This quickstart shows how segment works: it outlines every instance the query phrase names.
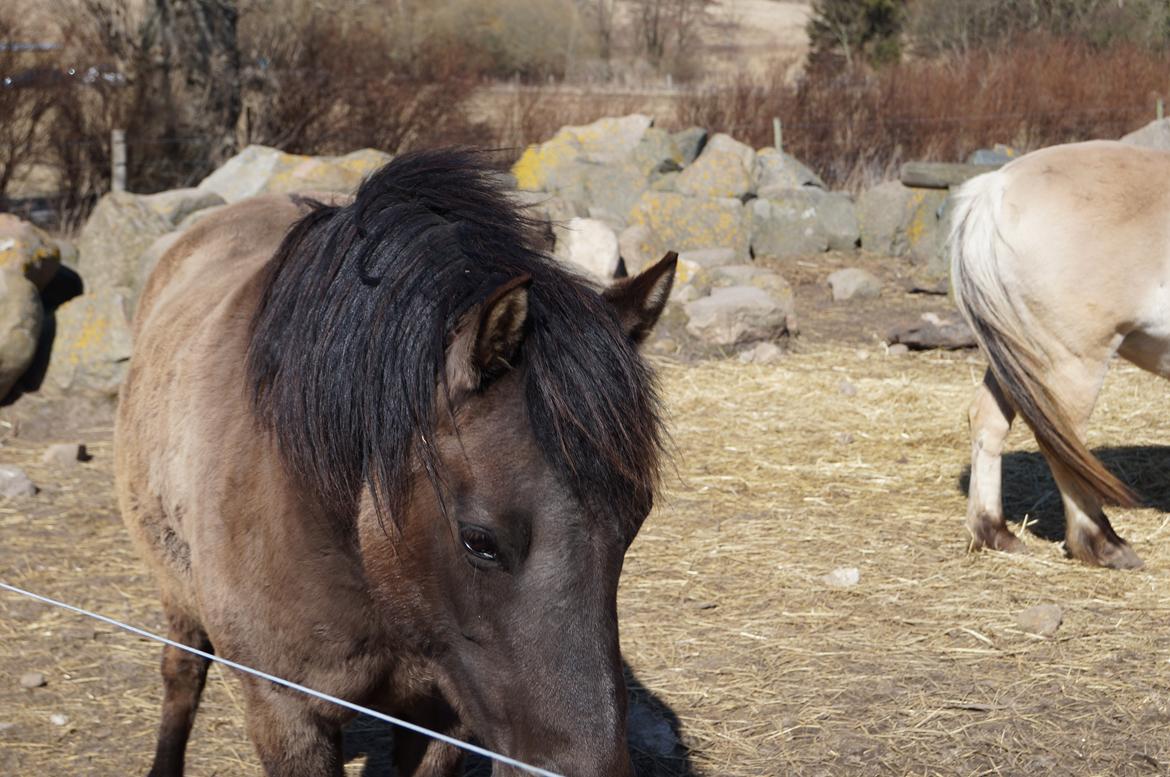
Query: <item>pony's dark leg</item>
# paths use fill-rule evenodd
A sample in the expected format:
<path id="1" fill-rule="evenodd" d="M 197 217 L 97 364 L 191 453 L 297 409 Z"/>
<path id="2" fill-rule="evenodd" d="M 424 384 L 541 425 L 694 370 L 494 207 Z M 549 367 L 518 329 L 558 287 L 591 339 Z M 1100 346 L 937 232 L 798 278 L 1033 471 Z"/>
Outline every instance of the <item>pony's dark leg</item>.
<path id="1" fill-rule="evenodd" d="M 967 518 L 967 527 L 972 537 L 971 550 L 986 548 L 1011 552 L 1024 551 L 1023 544 L 1006 525 L 1002 504 L 1002 452 L 1015 414 L 991 372 L 987 370 L 969 410 L 970 433 L 972 450 Z"/>
<path id="2" fill-rule="evenodd" d="M 252 678 L 244 678 L 247 707 L 247 729 L 268 777 L 343 777 L 341 719 L 323 717 L 319 703 L 294 691 L 277 688 L 266 681 Z"/>
<path id="3" fill-rule="evenodd" d="M 209 660 L 168 645 L 163 650 L 161 669 L 164 685 L 164 702 L 155 756 L 149 777 L 182 777 L 186 747 L 206 678 Z M 213 649 L 207 634 L 199 623 L 177 607 L 168 604 L 164 597 L 164 606 L 168 622 L 168 635 L 171 640 L 211 653 Z"/>
<path id="4" fill-rule="evenodd" d="M 399 777 L 453 777 L 461 773 L 463 753 L 456 747 L 404 729 L 396 729 L 394 737 L 394 763 Z M 413 706 L 408 719 L 412 722 L 438 732 L 461 738 L 466 736 L 454 711 L 440 699 L 429 699 Z"/>

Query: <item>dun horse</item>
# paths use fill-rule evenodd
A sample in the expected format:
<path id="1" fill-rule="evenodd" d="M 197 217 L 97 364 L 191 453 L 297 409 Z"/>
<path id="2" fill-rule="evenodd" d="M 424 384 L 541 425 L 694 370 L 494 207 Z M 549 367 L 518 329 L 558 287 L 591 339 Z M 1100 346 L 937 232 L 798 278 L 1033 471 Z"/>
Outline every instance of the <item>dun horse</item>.
<path id="1" fill-rule="evenodd" d="M 967 523 L 975 546 L 1014 551 L 1022 547 L 1004 522 L 1001 489 L 1001 454 L 1010 425 L 1017 411 L 1031 427 L 1059 487 L 1066 516 L 1066 548 L 1072 556 L 1088 563 L 1117 568 L 1135 568 L 1143 563 L 1131 547 L 1115 532 L 1101 507 L 1108 502 L 1130 507 L 1138 502 L 1130 489 L 1104 468 L 1086 448 L 1083 435 L 1111 359 L 1116 354 L 1157 375 L 1170 376 L 1170 154 L 1102 141 L 1053 147 L 1029 154 L 997 171 L 968 181 L 959 192 L 951 241 L 954 296 L 991 365 L 970 409 L 972 459 Z"/>
<path id="2" fill-rule="evenodd" d="M 171 639 L 457 736 L 474 736 L 487 747 L 543 768 L 575 775 L 630 775 L 615 595 L 625 552 L 652 505 L 662 438 L 652 374 L 635 349 L 661 314 L 673 280 L 673 254 L 640 275 L 599 293 L 538 253 L 530 226 L 476 157 L 454 151 L 402 156 L 365 181 L 351 201 L 328 204 L 274 195 L 237 204 L 201 221 L 165 255 L 145 286 L 135 319 L 135 350 L 120 402 L 116 432 L 118 494 L 125 522 L 157 575 Z M 247 729 L 268 775 L 342 775 L 340 731 L 351 713 L 245 675 Z M 163 655 L 164 703 L 152 776 L 178 775 L 206 674 L 206 661 L 168 646 Z M 400 731 L 394 755 L 401 775 L 458 774 L 460 753 L 449 746 Z"/>

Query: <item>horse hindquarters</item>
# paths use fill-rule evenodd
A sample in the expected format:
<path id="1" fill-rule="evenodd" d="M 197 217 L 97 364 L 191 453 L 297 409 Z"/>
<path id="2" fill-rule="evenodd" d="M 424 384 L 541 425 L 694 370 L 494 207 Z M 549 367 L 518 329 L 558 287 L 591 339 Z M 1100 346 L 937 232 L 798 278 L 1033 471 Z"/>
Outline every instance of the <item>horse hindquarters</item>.
<path id="1" fill-rule="evenodd" d="M 1011 179 L 1002 171 L 974 178 L 958 192 L 951 243 L 952 277 L 957 305 L 972 328 L 990 364 L 989 375 L 979 390 L 971 411 L 972 473 L 967 522 L 976 546 L 1014 550 L 1020 547 L 1003 523 L 1000 475 L 1002 446 L 1014 407 L 1031 427 L 1060 487 L 1067 523 L 1067 544 L 1070 554 L 1089 563 L 1128 569 L 1142 562 L 1114 531 L 1100 508 L 1105 500 L 1132 506 L 1136 501 L 1129 489 L 1106 470 L 1084 445 L 1083 432 L 1119 339 L 1113 335 L 1114 321 L 1086 321 L 1086 328 L 1098 327 L 1082 342 L 1067 342 L 1059 320 L 1067 311 L 1055 309 L 1057 305 L 1078 306 L 1083 300 L 1046 300 L 1049 306 L 1025 306 L 1020 300 L 1041 298 L 1044 291 L 1028 287 L 1031 279 L 1043 284 L 1045 271 L 1057 274 L 1066 269 L 1050 255 L 1039 256 L 1018 245 L 1010 245 L 1004 234 L 1012 234 L 1001 213 Z M 1013 226 L 1042 231 L 1051 224 L 1030 222 L 1018 207 L 1012 212 Z"/>

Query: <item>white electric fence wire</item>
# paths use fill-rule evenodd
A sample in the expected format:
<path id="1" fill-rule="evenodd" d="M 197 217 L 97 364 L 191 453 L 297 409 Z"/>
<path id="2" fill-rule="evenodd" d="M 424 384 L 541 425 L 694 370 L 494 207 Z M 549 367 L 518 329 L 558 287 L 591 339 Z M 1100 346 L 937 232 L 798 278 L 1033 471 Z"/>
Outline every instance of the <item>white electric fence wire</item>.
<path id="1" fill-rule="evenodd" d="M 563 777 L 557 774 L 421 726 L 350 702 L 192 647 L 177 642 L 100 614 L 22 589 L 0 580 L 0 588 L 19 595 L 105 623 L 139 636 L 174 647 L 228 667 L 263 679 L 385 722 L 446 743 L 464 750 L 542 777 Z"/>

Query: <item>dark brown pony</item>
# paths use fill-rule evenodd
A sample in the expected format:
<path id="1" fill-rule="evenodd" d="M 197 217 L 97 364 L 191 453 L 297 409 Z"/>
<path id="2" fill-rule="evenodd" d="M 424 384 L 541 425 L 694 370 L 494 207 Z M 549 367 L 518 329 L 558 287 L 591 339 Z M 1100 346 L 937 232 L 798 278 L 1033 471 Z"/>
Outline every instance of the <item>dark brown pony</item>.
<path id="1" fill-rule="evenodd" d="M 202 220 L 165 255 L 146 285 L 135 319 L 135 351 L 119 407 L 116 433 L 118 494 L 125 522 L 158 577 L 170 637 L 319 690 L 452 734 L 546 769 L 573 775 L 630 775 L 615 595 L 625 552 L 648 512 L 656 489 L 662 434 L 651 373 L 636 350 L 665 305 L 673 278 L 674 256 L 600 293 L 537 252 L 532 228 L 476 157 L 454 151 L 401 156 L 365 182 L 351 201 L 326 204 L 288 197 L 258 197 Z M 249 734 L 268 775 L 341 775 L 340 731 L 352 713 L 243 675 Z M 152 776 L 179 775 L 208 663 L 170 646 L 163 654 L 164 704 Z M 449 746 L 400 731 L 394 753 L 400 775 L 457 774 L 461 754 Z"/>

